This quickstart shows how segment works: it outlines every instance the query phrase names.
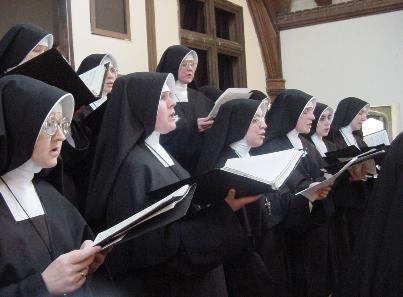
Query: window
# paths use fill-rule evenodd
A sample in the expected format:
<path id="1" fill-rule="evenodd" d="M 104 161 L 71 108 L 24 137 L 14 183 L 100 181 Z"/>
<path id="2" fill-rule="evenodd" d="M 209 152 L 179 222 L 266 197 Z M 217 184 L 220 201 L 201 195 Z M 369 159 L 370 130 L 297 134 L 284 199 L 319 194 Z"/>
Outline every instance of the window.
<path id="1" fill-rule="evenodd" d="M 111 0 L 90 0 L 91 33 L 115 38 L 122 39 L 131 40 L 130 31 L 130 23 L 129 4 L 129 0 L 109 1 Z"/>
<path id="2" fill-rule="evenodd" d="M 180 35 L 182 44 L 196 51 L 199 57 L 198 70 L 196 71 L 195 84 L 198 87 L 208 84 L 216 86 L 223 90 L 229 87 L 246 87 L 247 82 L 246 77 L 245 49 L 243 27 L 243 14 L 242 7 L 236 5 L 226 0 L 179 0 L 180 14 Z"/>

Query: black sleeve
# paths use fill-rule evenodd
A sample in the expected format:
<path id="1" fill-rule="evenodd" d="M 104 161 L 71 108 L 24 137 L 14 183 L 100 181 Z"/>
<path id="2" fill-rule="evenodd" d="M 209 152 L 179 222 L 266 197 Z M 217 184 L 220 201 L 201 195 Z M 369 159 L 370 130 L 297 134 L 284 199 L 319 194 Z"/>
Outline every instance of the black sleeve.
<path id="1" fill-rule="evenodd" d="M 122 244 L 112 252 L 109 258 L 112 269 L 122 273 L 126 271 L 142 269 L 157 265 L 167 265 L 172 269 L 184 275 L 190 275 L 203 271 L 207 271 L 219 264 L 234 251 L 243 244 L 244 236 L 242 228 L 236 216 L 227 204 L 223 201 L 181 220 L 150 232 Z M 108 208 L 112 219 L 107 225 L 116 224 L 134 212 L 147 206 L 150 202 L 146 194 L 151 182 L 157 179 L 150 168 L 140 168 L 125 164 L 117 178 Z"/>
<path id="2" fill-rule="evenodd" d="M 21 297 L 51 297 L 51 295 L 48 291 L 42 277 L 40 273 L 35 274 L 31 275 L 17 283 L 14 283 L 0 288 L 0 296 Z"/>

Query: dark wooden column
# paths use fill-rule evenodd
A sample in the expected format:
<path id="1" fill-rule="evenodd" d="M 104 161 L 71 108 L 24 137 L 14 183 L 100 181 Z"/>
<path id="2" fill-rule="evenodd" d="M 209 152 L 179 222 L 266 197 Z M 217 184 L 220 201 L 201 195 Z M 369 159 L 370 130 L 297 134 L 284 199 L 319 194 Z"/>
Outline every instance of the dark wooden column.
<path id="1" fill-rule="evenodd" d="M 282 90 L 285 88 L 285 80 L 283 79 L 282 68 L 280 42 L 279 33 L 263 0 L 246 0 L 253 20 L 255 28 L 259 41 L 265 67 L 266 77 L 266 88 L 268 93 L 272 99 Z"/>

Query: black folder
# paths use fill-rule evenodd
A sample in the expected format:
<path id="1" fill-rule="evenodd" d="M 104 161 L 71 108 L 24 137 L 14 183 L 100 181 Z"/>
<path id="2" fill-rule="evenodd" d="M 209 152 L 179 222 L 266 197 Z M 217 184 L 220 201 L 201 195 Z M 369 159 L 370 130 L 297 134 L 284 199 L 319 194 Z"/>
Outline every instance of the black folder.
<path id="1" fill-rule="evenodd" d="M 303 152 L 295 149 L 291 149 L 273 153 L 245 158 L 239 158 L 229 159 L 223 168 L 215 169 L 199 175 L 180 181 L 176 183 L 148 193 L 151 197 L 156 196 L 165 196 L 184 184 L 197 184 L 197 188 L 195 192 L 193 201 L 198 204 L 204 205 L 224 199 L 230 189 L 236 189 L 236 197 L 241 197 L 261 194 L 278 190 L 282 186 L 302 157 Z"/>
<path id="2" fill-rule="evenodd" d="M 216 202 L 225 198 L 230 189 L 236 189 L 236 197 L 241 197 L 261 194 L 274 191 L 270 184 L 221 169 L 215 169 L 206 173 L 188 178 L 148 193 L 150 197 L 164 196 L 185 184 L 196 183 L 197 187 L 194 194 L 193 202 L 197 204 L 204 205 Z"/>
<path id="3" fill-rule="evenodd" d="M 56 49 L 52 49 L 30 60 L 6 73 L 6 75 L 13 74 L 19 74 L 31 77 L 61 89 L 72 94 L 75 100 L 75 110 L 79 109 L 81 106 L 89 104 L 97 99 L 67 62 Z"/>
<path id="4" fill-rule="evenodd" d="M 347 162 L 356 156 L 363 154 L 367 152 L 373 157 L 367 158 L 363 158 L 363 162 L 369 159 L 374 159 L 376 164 L 380 164 L 384 157 L 385 153 L 388 147 L 382 144 L 374 147 L 367 147 L 359 149 L 354 145 L 338 150 L 330 152 L 325 153 L 326 155 L 325 159 L 328 165 L 324 167 L 328 172 L 333 174 L 340 170 Z"/>
<path id="5" fill-rule="evenodd" d="M 175 196 L 153 208 L 152 211 L 146 211 L 141 216 L 137 216 L 135 220 L 132 220 L 130 224 L 125 226 L 122 228 L 115 228 L 115 226 L 103 232 L 108 232 L 109 230 L 108 236 L 99 241 L 98 236 L 94 241 L 94 245 L 100 246 L 104 249 L 130 240 L 176 221 L 180 219 L 186 215 L 193 198 L 195 190 L 198 187 L 194 184 L 189 186 L 188 191 L 182 196 Z M 178 203 L 171 209 L 157 215 L 154 214 L 174 202 Z M 157 201 L 156 203 L 148 208 L 148 209 L 158 203 Z M 143 221 L 148 218 L 149 220 Z"/>

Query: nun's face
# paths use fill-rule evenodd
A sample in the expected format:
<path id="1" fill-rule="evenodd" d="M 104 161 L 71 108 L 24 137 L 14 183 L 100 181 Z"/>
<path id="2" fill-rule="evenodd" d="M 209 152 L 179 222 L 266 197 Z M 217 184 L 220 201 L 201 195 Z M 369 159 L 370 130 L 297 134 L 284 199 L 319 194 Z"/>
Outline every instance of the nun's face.
<path id="1" fill-rule="evenodd" d="M 261 109 L 259 109 L 253 118 L 246 135 L 246 140 L 248 145 L 253 148 L 258 147 L 262 145 L 265 138 L 265 130 L 267 127 L 263 114 Z"/>
<path id="2" fill-rule="evenodd" d="M 352 121 L 350 125 L 353 131 L 360 130 L 362 127 L 363 122 L 367 120 L 369 109 L 368 107 L 365 107 L 360 110 L 360 111 L 355 117 Z"/>
<path id="3" fill-rule="evenodd" d="M 37 45 L 35 48 L 30 51 L 26 57 L 25 56 L 24 62 L 26 62 L 38 56 L 48 50 L 48 47 L 43 45 Z"/>
<path id="4" fill-rule="evenodd" d="M 306 107 L 303 111 L 299 118 L 297 122 L 296 129 L 298 133 L 303 134 L 308 134 L 310 131 L 312 126 L 312 122 L 315 118 L 313 113 L 314 109 L 313 107 Z"/>
<path id="5" fill-rule="evenodd" d="M 155 127 L 155 131 L 156 131 L 162 134 L 165 134 L 175 130 L 176 126 L 175 108 L 176 102 L 172 98 L 172 93 L 168 91 L 166 92 L 162 92 L 159 102 L 156 120 Z"/>
<path id="6" fill-rule="evenodd" d="M 107 94 L 111 92 L 112 90 L 113 85 L 117 77 L 118 69 L 112 65 L 110 63 L 105 81 L 103 89 L 103 93 Z"/>
<path id="7" fill-rule="evenodd" d="M 39 134 L 33 150 L 32 159 L 36 165 L 42 168 L 51 168 L 57 165 L 57 159 L 60 154 L 62 143 L 66 138 L 59 126 L 54 135 L 50 135 L 45 133 L 42 128 Z M 57 121 L 61 121 L 63 117 L 60 112 L 52 112 L 45 121 L 47 121 L 52 117 L 57 119 Z"/>
<path id="8" fill-rule="evenodd" d="M 183 60 L 181 63 L 179 67 L 178 74 L 178 80 L 183 84 L 188 84 L 192 82 L 194 78 L 195 72 L 197 67 L 197 63 L 192 59 L 188 59 L 190 60 Z"/>
<path id="9" fill-rule="evenodd" d="M 320 136 L 324 137 L 328 135 L 333 118 L 333 114 L 330 110 L 326 109 L 321 115 L 318 121 L 316 129 L 316 133 Z"/>

